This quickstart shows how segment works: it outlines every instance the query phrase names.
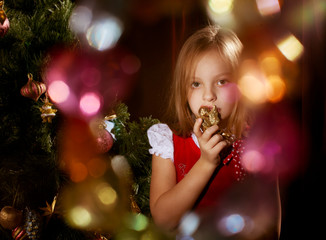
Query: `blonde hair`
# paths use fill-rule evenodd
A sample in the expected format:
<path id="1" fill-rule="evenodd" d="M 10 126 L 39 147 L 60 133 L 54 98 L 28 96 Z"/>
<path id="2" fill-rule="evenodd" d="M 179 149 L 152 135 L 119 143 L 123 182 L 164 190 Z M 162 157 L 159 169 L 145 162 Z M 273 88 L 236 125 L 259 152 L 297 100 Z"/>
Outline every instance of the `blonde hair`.
<path id="1" fill-rule="evenodd" d="M 189 80 L 193 75 L 200 55 L 211 49 L 216 49 L 225 62 L 229 64 L 234 72 L 238 68 L 242 48 L 242 44 L 234 32 L 230 30 L 224 29 L 218 26 L 212 26 L 210 25 L 196 32 L 187 39 L 181 49 L 176 63 L 173 81 L 171 88 L 171 96 L 167 111 L 167 116 L 166 120 L 171 129 L 178 135 L 185 137 L 190 135 L 193 129 L 194 122 L 194 118 L 187 101 L 187 96 L 189 89 Z M 231 130 L 237 137 L 241 137 L 245 120 L 245 116 L 242 104 L 238 101 L 229 119 L 227 128 Z"/>

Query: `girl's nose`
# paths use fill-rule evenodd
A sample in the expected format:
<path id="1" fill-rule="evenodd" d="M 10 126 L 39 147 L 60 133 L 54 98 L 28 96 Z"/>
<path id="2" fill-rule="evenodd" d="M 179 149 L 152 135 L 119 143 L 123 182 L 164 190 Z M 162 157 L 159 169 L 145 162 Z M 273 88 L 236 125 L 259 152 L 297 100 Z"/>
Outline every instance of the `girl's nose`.
<path id="1" fill-rule="evenodd" d="M 203 96 L 203 98 L 204 100 L 209 102 L 214 101 L 218 98 L 217 97 L 214 91 L 213 92 L 211 88 L 206 88 L 208 89 L 205 89 Z"/>

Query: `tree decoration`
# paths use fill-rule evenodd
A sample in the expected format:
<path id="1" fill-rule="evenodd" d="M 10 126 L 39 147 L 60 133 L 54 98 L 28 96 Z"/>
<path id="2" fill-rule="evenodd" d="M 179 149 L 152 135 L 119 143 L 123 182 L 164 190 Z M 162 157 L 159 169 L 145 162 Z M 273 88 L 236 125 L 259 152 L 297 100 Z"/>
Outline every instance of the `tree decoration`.
<path id="1" fill-rule="evenodd" d="M 0 36 L 2 37 L 6 34 L 9 29 L 10 26 L 9 21 L 3 8 L 4 6 L 4 1 L 0 1 Z"/>
<path id="2" fill-rule="evenodd" d="M 27 76 L 28 76 L 28 80 L 27 84 L 22 87 L 20 92 L 22 96 L 30 98 L 36 101 L 37 101 L 42 94 L 46 91 L 46 85 L 43 83 L 33 80 L 33 76 L 30 72 Z"/>
<path id="3" fill-rule="evenodd" d="M 3 207 L 0 213 L 0 224 L 3 228 L 12 230 L 20 224 L 22 220 L 22 211 L 20 211 L 10 206 L 6 206 L 4 207 Z"/>
<path id="4" fill-rule="evenodd" d="M 105 129 L 105 124 L 104 122 L 100 124 L 99 124 L 98 128 L 96 132 L 96 140 L 97 152 L 101 153 L 105 153 L 109 151 L 113 145 L 114 140 L 113 139 L 112 135 Z"/>
<path id="5" fill-rule="evenodd" d="M 12 238 L 16 240 L 21 240 L 28 239 L 28 238 L 27 234 L 25 230 L 22 226 L 20 226 L 16 227 L 13 231 L 12 229 Z"/>
<path id="6" fill-rule="evenodd" d="M 57 109 L 52 108 L 53 104 L 49 102 L 49 100 L 47 94 L 43 102 L 44 103 L 40 109 L 41 113 L 41 116 L 43 120 L 42 122 L 45 123 L 45 122 L 52 123 L 53 116 L 54 117 L 55 117 L 57 110 Z"/>
<path id="7" fill-rule="evenodd" d="M 116 154 L 123 155 L 127 160 L 131 168 L 133 174 L 132 195 L 130 199 L 132 211 L 136 212 L 140 211 L 143 215 L 150 215 L 149 202 L 149 195 L 151 172 L 151 160 L 152 158 L 148 151 L 150 147 L 147 135 L 147 129 L 154 124 L 159 123 L 159 119 L 154 119 L 150 117 L 139 118 L 139 121 L 130 121 L 130 115 L 128 111 L 128 108 L 125 104 L 121 103 L 116 105 L 114 112 L 115 112 L 117 117 L 111 121 L 115 124 L 112 131 L 116 139 L 115 143 L 110 151 L 110 154 Z"/>
<path id="8" fill-rule="evenodd" d="M 26 208 L 25 215 L 25 230 L 28 237 L 28 238 L 33 240 L 40 239 L 40 237 L 42 221 L 40 214 L 37 212 L 28 208 Z"/>

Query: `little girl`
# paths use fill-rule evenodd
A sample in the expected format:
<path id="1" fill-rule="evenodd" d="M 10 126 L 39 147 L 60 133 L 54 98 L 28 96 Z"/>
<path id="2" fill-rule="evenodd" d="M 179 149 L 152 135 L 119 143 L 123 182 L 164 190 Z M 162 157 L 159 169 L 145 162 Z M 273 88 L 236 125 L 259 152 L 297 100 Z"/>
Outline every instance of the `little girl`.
<path id="1" fill-rule="evenodd" d="M 242 49 L 242 44 L 236 35 L 231 31 L 215 26 L 208 26 L 196 32 L 186 41 L 181 50 L 177 61 L 172 88 L 172 95 L 170 99 L 168 124 L 155 124 L 147 132 L 151 147 L 150 151 L 152 155 L 152 173 L 150 193 L 150 207 L 153 219 L 158 225 L 168 229 L 174 229 L 184 214 L 193 209 L 202 209 L 218 205 L 222 197 L 233 184 L 242 180 L 246 175 L 241 165 L 238 153 L 242 151 L 242 139 L 248 122 L 243 106 L 240 101 L 240 96 L 236 83 L 235 74 Z M 215 105 L 221 118 L 219 125 L 214 125 L 203 131 L 201 125 L 203 120 L 198 116 L 198 112 L 201 107 L 212 109 Z M 224 138 L 220 132 L 230 131 L 236 141 L 231 142 Z"/>

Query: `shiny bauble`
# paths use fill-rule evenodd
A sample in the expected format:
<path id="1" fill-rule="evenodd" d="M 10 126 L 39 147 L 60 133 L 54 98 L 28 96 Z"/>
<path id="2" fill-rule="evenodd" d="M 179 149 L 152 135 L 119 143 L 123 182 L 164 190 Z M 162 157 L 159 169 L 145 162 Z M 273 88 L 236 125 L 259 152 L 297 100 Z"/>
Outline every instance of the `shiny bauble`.
<path id="1" fill-rule="evenodd" d="M 8 18 L 6 18 L 4 22 L 2 23 L 4 24 L 0 23 L 0 37 L 4 37 L 8 31 L 10 27 L 10 24 Z"/>
<path id="2" fill-rule="evenodd" d="M 37 101 L 42 94 L 45 93 L 46 89 L 46 85 L 44 83 L 35 81 L 33 80 L 33 76 L 32 74 L 28 74 L 28 82 L 21 88 L 21 92 L 20 90 L 22 96 L 30 98 L 36 101 Z"/>
<path id="3" fill-rule="evenodd" d="M 96 141 L 96 149 L 98 153 L 105 153 L 109 151 L 113 145 L 113 143 L 114 141 L 112 136 L 107 130 L 103 129 L 99 129 L 97 132 Z"/>
<path id="4" fill-rule="evenodd" d="M 22 212 L 10 206 L 7 206 L 3 207 L 0 213 L 0 224 L 3 228 L 12 230 L 20 224 L 22 219 Z"/>

